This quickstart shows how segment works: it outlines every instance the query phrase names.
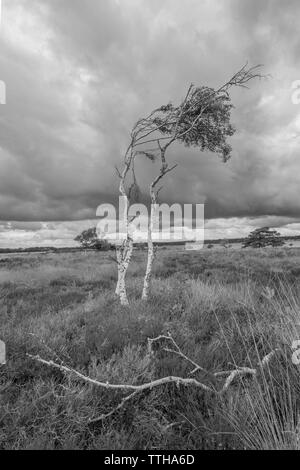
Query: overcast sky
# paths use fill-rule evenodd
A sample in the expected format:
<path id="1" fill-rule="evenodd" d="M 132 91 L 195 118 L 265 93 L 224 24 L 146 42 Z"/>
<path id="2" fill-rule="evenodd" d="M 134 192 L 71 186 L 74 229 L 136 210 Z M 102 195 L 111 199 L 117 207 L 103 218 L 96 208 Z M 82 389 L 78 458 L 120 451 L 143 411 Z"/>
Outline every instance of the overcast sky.
<path id="1" fill-rule="evenodd" d="M 0 79 L 6 82 L 8 102 L 0 108 L 0 246 L 69 245 L 77 232 L 91 224 L 100 203 L 113 201 L 117 194 L 117 180 L 113 167 L 121 161 L 131 127 L 137 119 L 160 105 L 181 100 L 190 83 L 215 87 L 222 84 L 247 61 L 252 65 L 264 64 L 264 73 L 272 75 L 268 80 L 253 82 L 250 89 L 233 91 L 232 98 L 235 108 L 231 118 L 238 131 L 231 141 L 233 149 L 231 160 L 225 165 L 215 155 L 177 146 L 171 156 L 172 161 L 179 163 L 178 169 L 166 179 L 161 201 L 206 203 L 207 237 L 242 236 L 257 225 L 272 225 L 285 234 L 300 234 L 300 105 L 292 104 L 292 83 L 300 78 L 300 0 L 2 0 Z M 141 163 L 137 169 L 141 184 L 146 187 L 155 169 L 151 163 Z"/>

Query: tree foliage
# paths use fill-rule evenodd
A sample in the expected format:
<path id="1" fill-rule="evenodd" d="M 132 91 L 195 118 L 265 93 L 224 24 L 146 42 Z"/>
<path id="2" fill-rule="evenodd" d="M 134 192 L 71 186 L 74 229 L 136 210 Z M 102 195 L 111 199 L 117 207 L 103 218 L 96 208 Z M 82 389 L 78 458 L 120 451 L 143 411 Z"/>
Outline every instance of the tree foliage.
<path id="1" fill-rule="evenodd" d="M 262 77 L 259 71 L 260 66 L 250 67 L 246 64 L 225 83 L 220 88 L 216 89 L 206 86 L 196 86 L 191 84 L 182 102 L 177 105 L 170 103 L 157 108 L 148 116 L 139 120 L 134 127 L 131 134 L 132 141 L 130 146 L 131 156 L 134 161 L 136 155 L 141 154 L 154 162 L 158 156 L 156 151 L 165 153 L 169 146 L 176 142 L 182 143 L 189 147 L 197 147 L 201 151 L 207 150 L 220 155 L 225 162 L 229 159 L 232 150 L 228 140 L 235 133 L 235 129 L 231 122 L 231 112 L 233 108 L 230 95 L 231 89 L 237 87 L 247 88 L 248 83 L 256 78 Z M 158 144 L 156 148 L 151 148 L 149 144 Z"/>
<path id="2" fill-rule="evenodd" d="M 279 247 L 285 245 L 284 241 L 281 237 L 280 233 L 274 230 L 270 230 L 268 226 L 263 228 L 259 228 L 250 233 L 248 237 L 244 240 L 243 248 L 249 248 L 247 247 L 257 248 L 261 248 L 269 246 L 275 247 Z"/>
<path id="3" fill-rule="evenodd" d="M 152 119 L 164 136 L 171 136 L 176 135 L 176 140 L 188 147 L 197 147 L 202 151 L 208 150 L 221 155 L 224 161 L 227 161 L 230 156 L 231 148 L 226 139 L 235 133 L 235 129 L 230 122 L 232 106 L 228 93 L 216 93 L 214 89 L 203 86 L 199 87 L 192 86 L 190 93 L 186 101 L 179 106 L 175 107 L 171 104 L 161 107 L 159 111 L 160 115 Z"/>

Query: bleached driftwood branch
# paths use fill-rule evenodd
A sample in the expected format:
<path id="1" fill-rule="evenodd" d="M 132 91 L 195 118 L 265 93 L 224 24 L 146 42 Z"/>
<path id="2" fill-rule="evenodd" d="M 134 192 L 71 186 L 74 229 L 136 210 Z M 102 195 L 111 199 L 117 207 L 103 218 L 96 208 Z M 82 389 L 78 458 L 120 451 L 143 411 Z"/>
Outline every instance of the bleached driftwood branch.
<path id="1" fill-rule="evenodd" d="M 27 356 L 32 359 L 40 363 L 56 369 L 62 372 L 76 376 L 82 380 L 93 385 L 103 388 L 111 390 L 129 391 L 140 392 L 144 391 L 148 389 L 152 389 L 167 383 L 176 383 L 176 385 L 192 385 L 201 388 L 206 391 L 214 391 L 211 388 L 199 382 L 195 379 L 191 378 L 186 378 L 171 376 L 165 377 L 143 384 L 139 385 L 123 384 L 111 384 L 108 382 L 101 382 L 95 379 L 93 379 L 73 369 L 63 365 L 58 364 L 53 361 L 48 361 L 43 359 L 39 356 L 28 355 Z"/>
<path id="2" fill-rule="evenodd" d="M 188 375 L 193 375 L 199 371 L 201 371 L 216 378 L 224 376 L 228 376 L 222 388 L 218 393 L 221 394 L 225 392 L 237 377 L 252 376 L 256 376 L 259 370 L 261 370 L 268 366 L 270 362 L 279 350 L 277 349 L 271 352 L 262 359 L 259 363 L 257 369 L 253 368 L 245 367 L 239 367 L 233 370 L 217 372 L 213 373 L 208 371 L 199 365 L 190 358 L 183 353 L 173 338 L 169 335 L 170 336 L 161 335 L 156 338 L 148 340 L 149 345 L 149 349 L 153 351 L 153 345 L 158 342 L 164 341 L 168 341 L 173 347 L 173 349 L 168 347 L 161 348 L 166 352 L 172 353 L 180 357 L 190 363 L 194 368 Z"/>
<path id="3" fill-rule="evenodd" d="M 94 423 L 110 417 L 123 407 L 126 403 L 135 397 L 139 393 L 171 383 L 175 383 L 179 387 L 180 385 L 197 387 L 207 392 L 214 392 L 213 389 L 192 378 L 186 378 L 171 376 L 161 378 L 141 385 L 119 384 L 111 384 L 107 382 L 101 382 L 95 379 L 93 379 L 67 366 L 58 364 L 53 361 L 48 361 L 38 356 L 26 355 L 31 359 L 49 367 L 51 367 L 78 378 L 85 382 L 95 386 L 110 390 L 128 391 L 132 392 L 121 401 L 118 406 L 108 413 L 102 415 L 98 418 L 89 422 Z"/>
<path id="4" fill-rule="evenodd" d="M 162 335 L 153 339 L 148 339 L 149 355 L 155 354 L 154 345 L 164 341 L 169 343 L 171 347 L 164 347 L 160 350 L 177 355 L 194 367 L 190 374 L 194 374 L 199 370 L 215 378 L 227 376 L 225 382 L 220 390 L 218 390 L 201 382 L 194 378 L 186 378 L 174 376 L 168 376 L 139 385 L 127 384 L 112 384 L 108 382 L 102 382 L 85 375 L 74 369 L 62 364 L 59 364 L 51 360 L 47 361 L 39 356 L 26 355 L 31 359 L 39 363 L 76 377 L 84 382 L 104 389 L 125 392 L 130 392 L 130 394 L 124 397 L 118 405 L 108 413 L 102 415 L 96 419 L 90 420 L 90 424 L 101 421 L 111 416 L 124 407 L 128 402 L 134 398 L 140 393 L 171 383 L 175 383 L 178 387 L 183 386 L 190 386 L 198 388 L 205 392 L 221 395 L 224 394 L 236 379 L 248 376 L 256 377 L 259 371 L 268 366 L 270 362 L 276 354 L 278 350 L 274 350 L 264 357 L 256 369 L 245 367 L 240 367 L 234 370 L 212 373 L 206 370 L 183 353 L 173 338 L 169 336 Z"/>

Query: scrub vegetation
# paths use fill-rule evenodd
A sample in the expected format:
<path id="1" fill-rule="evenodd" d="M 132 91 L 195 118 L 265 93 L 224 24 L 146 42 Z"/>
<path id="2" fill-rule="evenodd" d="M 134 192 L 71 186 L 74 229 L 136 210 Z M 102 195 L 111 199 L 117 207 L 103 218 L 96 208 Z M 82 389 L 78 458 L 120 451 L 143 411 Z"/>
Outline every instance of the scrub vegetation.
<path id="1" fill-rule="evenodd" d="M 292 343 L 300 338 L 299 290 L 300 284 L 300 252 L 294 248 L 234 249 L 203 250 L 195 253 L 173 248 L 159 250 L 153 269 L 153 290 L 148 303 L 140 299 L 147 258 L 147 252 L 135 251 L 127 276 L 127 288 L 130 306 L 121 306 L 114 292 L 117 279 L 117 267 L 109 252 L 96 252 L 28 254 L 2 257 L 0 261 L 0 337 L 7 346 L 7 364 L 0 367 L 0 449 L 233 449 L 300 449 L 299 408 L 300 367 L 292 363 Z M 188 361 L 162 349 L 150 357 L 147 339 L 169 334 L 186 356 L 202 367 L 193 377 L 216 391 L 222 387 L 224 379 L 213 377 L 213 373 L 232 370 L 240 367 L 257 368 L 262 358 L 274 350 L 276 354 L 266 368 L 259 370 L 256 376 L 238 376 L 225 393 L 219 394 L 171 383 L 140 393 L 109 417 L 99 421 L 98 417 L 115 409 L 125 396 L 124 392 L 105 390 L 32 360 L 27 355 L 37 355 L 72 368 L 101 382 L 138 385 L 168 376 L 189 377 L 193 368 Z"/>

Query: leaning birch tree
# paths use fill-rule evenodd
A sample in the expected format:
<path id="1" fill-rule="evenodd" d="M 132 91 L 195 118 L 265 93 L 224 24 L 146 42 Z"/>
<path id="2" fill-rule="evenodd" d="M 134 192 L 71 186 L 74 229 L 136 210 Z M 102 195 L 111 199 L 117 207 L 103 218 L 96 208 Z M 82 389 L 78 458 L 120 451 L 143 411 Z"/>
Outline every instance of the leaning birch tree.
<path id="1" fill-rule="evenodd" d="M 246 64 L 224 84 L 216 90 L 205 86 L 197 87 L 192 84 L 188 89 L 186 96 L 178 107 L 171 104 L 162 107 L 151 115 L 147 122 L 147 131 L 141 140 L 137 145 L 150 145 L 156 144 L 156 148 L 151 150 L 152 156 L 158 158 L 160 162 L 160 169 L 158 174 L 152 182 L 150 186 L 151 212 L 148 230 L 148 249 L 147 266 L 144 281 L 142 297 L 146 301 L 149 295 L 152 270 L 155 254 L 153 239 L 153 229 L 155 225 L 158 202 L 158 195 L 161 189 L 159 185 L 166 175 L 174 170 L 178 165 L 170 166 L 167 160 L 168 152 L 174 144 L 181 143 L 188 147 L 196 147 L 203 151 L 207 150 L 219 155 L 225 163 L 230 159 L 232 149 L 227 139 L 235 133 L 235 129 L 231 123 L 231 112 L 233 108 L 229 92 L 234 87 L 240 87 L 247 88 L 249 82 L 256 78 L 263 77 L 259 72 L 260 66 L 250 67 Z M 146 156 L 150 151 L 144 150 Z"/>
<path id="2" fill-rule="evenodd" d="M 153 155 L 148 152 L 136 150 L 141 140 L 140 138 L 144 128 L 143 121 L 147 122 L 155 111 L 144 119 L 138 121 L 132 129 L 130 143 L 124 156 L 122 170 L 116 169 L 119 180 L 119 191 L 123 204 L 122 212 L 120 215 L 122 219 L 122 234 L 120 242 L 116 246 L 116 259 L 118 270 L 118 279 L 115 293 L 120 299 L 121 305 L 126 306 L 129 304 L 126 288 L 126 276 L 132 256 L 134 246 L 132 233 L 131 229 L 134 218 L 130 218 L 130 204 L 139 200 L 140 191 L 135 174 L 135 161 L 137 156 L 144 156 L 152 161 L 154 160 Z"/>
<path id="3" fill-rule="evenodd" d="M 230 90 L 235 87 L 247 88 L 250 81 L 262 77 L 259 71 L 260 66 L 250 67 L 246 64 L 225 83 L 217 89 L 201 86 L 190 85 L 183 101 L 177 107 L 170 103 L 154 110 L 146 117 L 139 120 L 132 129 L 130 143 L 124 157 L 122 170 L 117 170 L 120 180 L 119 191 L 124 200 L 123 223 L 125 237 L 117 249 L 118 279 L 116 293 L 119 297 L 122 305 L 128 305 L 125 280 L 126 275 L 131 259 L 134 245 L 130 229 L 132 221 L 129 216 L 130 203 L 132 195 L 140 192 L 135 176 L 134 169 L 136 158 L 141 156 L 160 163 L 159 172 L 150 185 L 151 214 L 148 223 L 148 248 L 147 265 L 144 280 L 142 299 L 147 300 L 149 295 L 155 251 L 153 240 L 153 232 L 156 218 L 158 195 L 161 189 L 160 184 L 165 177 L 178 166 L 169 164 L 167 157 L 172 147 L 177 143 L 190 147 L 196 147 L 203 151 L 207 150 L 217 154 L 226 162 L 230 159 L 232 149 L 227 139 L 235 133 L 235 129 L 231 123 L 231 112 L 233 108 L 230 96 Z M 132 179 L 131 172 L 133 176 L 132 184 L 128 185 L 127 180 Z"/>

